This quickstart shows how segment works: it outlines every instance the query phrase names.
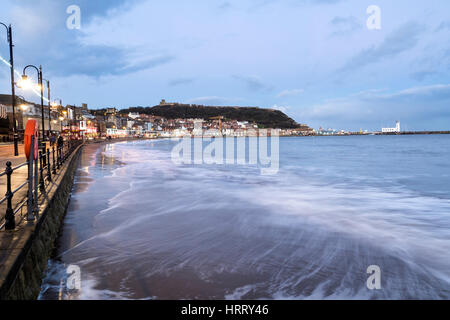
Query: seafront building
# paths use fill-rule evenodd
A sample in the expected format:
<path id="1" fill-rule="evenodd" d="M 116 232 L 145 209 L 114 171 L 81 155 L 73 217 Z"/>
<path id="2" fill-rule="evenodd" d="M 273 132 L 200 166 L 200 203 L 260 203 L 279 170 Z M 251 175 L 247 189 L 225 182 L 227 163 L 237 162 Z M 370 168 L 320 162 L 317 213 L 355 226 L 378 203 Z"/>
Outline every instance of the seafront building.
<path id="1" fill-rule="evenodd" d="M 258 136 L 261 130 L 255 122 L 230 120 L 221 116 L 204 119 L 195 118 L 188 118 L 169 119 L 162 117 L 134 112 L 124 113 L 115 108 L 97 109 L 89 109 L 87 103 L 80 106 L 70 105 L 52 105 L 50 111 L 50 120 L 48 106 L 44 106 L 44 115 L 45 137 L 54 134 L 60 134 L 69 139 L 82 139 L 144 137 L 150 138 L 163 137 L 174 137 L 197 136 L 220 137 L 224 136 L 235 137 Z M 22 140 L 27 119 L 36 119 L 42 131 L 42 112 L 40 104 L 33 103 L 17 97 L 15 111 L 16 125 L 20 140 Z M 11 95 L 0 95 L 0 141 L 13 141 L 13 131 Z M 314 132 L 306 125 L 301 125 L 297 128 L 279 130 L 279 136 L 310 135 Z M 176 104 L 162 100 L 160 105 L 169 106 Z"/>

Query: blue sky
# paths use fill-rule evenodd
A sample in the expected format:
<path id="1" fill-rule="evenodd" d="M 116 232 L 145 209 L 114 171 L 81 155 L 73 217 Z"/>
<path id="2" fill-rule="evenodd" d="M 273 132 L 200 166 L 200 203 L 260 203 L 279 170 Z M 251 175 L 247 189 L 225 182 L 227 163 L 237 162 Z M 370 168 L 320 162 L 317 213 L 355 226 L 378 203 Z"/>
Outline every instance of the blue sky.
<path id="1" fill-rule="evenodd" d="M 356 130 L 363 129 L 378 130 L 383 126 L 392 126 L 399 119 L 406 130 L 450 130 L 450 2 L 443 0 L 395 0 L 227 0 L 168 1 L 152 0 L 39 0 L 2 0 L 0 20 L 14 25 L 16 67 L 19 71 L 27 64 L 43 64 L 45 78 L 51 79 L 53 98 L 62 98 L 64 103 L 75 104 L 88 103 L 91 108 L 107 107 L 153 106 L 163 98 L 170 101 L 217 105 L 257 106 L 280 109 L 299 122 L 308 124 L 316 128 L 320 126 Z M 66 29 L 66 8 L 73 3 L 81 7 L 81 30 Z M 365 11 L 370 4 L 381 8 L 381 30 L 370 30 L 365 26 L 369 16 Z M 7 65 L 0 64 L 0 93 L 10 92 Z M 6 58 L 9 54 L 5 43 L 0 48 L 0 55 Z M 19 91 L 21 95 L 37 102 L 38 97 Z"/>

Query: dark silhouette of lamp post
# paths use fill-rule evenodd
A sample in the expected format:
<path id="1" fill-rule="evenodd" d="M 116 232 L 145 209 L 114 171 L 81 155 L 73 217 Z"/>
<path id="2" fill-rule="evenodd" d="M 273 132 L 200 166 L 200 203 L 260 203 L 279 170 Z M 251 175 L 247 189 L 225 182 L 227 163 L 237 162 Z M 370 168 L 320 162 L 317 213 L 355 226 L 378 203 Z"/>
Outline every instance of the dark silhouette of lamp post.
<path id="1" fill-rule="evenodd" d="M 23 70 L 22 80 L 25 82 L 28 81 L 28 77 L 26 74 L 26 70 L 29 68 L 33 68 L 37 71 L 38 77 L 38 83 L 40 88 L 41 106 L 42 126 L 42 139 L 41 143 L 44 143 L 45 137 L 45 121 L 43 99 L 43 82 L 42 71 L 42 67 L 41 65 L 38 69 L 36 66 L 32 65 L 27 65 Z"/>
<path id="2" fill-rule="evenodd" d="M 6 28 L 7 32 L 7 39 L 9 44 L 10 58 L 11 81 L 12 101 L 13 121 L 14 151 L 14 155 L 17 156 L 19 155 L 18 148 L 18 137 L 16 121 L 15 114 L 15 93 L 14 70 L 14 65 L 13 48 L 12 29 L 11 25 L 7 26 L 6 24 L 0 22 L 1 26 L 2 25 Z"/>

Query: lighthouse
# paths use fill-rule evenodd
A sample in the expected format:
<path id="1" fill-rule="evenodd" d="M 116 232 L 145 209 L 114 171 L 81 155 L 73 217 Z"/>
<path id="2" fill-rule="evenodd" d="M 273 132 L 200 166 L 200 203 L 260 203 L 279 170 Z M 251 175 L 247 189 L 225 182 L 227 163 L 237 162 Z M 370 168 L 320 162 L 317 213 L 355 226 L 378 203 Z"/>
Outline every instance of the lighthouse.
<path id="1" fill-rule="evenodd" d="M 396 121 L 396 125 L 395 128 L 382 128 L 382 132 L 385 133 L 400 133 L 401 128 L 400 125 L 400 121 Z"/>

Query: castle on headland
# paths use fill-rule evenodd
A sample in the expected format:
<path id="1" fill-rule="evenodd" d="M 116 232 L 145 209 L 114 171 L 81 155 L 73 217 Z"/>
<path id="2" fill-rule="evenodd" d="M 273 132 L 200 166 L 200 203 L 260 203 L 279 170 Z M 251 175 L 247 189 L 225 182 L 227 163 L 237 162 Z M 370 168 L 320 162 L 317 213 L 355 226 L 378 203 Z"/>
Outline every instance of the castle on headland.
<path id="1" fill-rule="evenodd" d="M 169 103 L 165 101 L 167 100 L 163 99 L 162 99 L 159 105 L 162 106 L 171 106 L 178 105 L 178 103 Z"/>

